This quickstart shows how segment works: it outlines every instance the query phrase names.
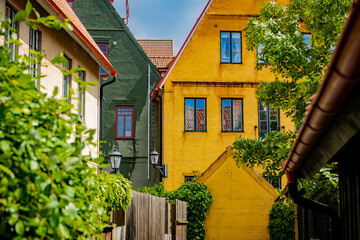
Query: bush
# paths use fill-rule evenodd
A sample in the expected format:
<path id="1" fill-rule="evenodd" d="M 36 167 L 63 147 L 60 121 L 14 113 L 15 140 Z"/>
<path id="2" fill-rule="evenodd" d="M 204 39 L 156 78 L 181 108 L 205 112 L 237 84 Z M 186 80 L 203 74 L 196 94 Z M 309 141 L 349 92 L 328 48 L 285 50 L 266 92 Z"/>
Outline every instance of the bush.
<path id="1" fill-rule="evenodd" d="M 146 187 L 138 189 L 141 192 L 150 194 L 155 196 L 162 197 L 168 197 L 171 203 L 174 203 L 176 199 L 187 202 L 187 216 L 188 220 L 187 231 L 187 239 L 204 239 L 205 237 L 204 223 L 207 216 L 207 212 L 213 201 L 210 193 L 205 185 L 201 183 L 197 183 L 192 181 L 188 181 L 190 182 L 183 183 L 179 188 L 174 191 L 166 191 L 164 185 L 160 183 L 151 187 Z"/>
<path id="2" fill-rule="evenodd" d="M 290 240 L 295 239 L 295 231 L 294 233 L 295 225 L 295 214 L 294 205 L 289 198 L 283 197 L 280 201 L 276 201 L 273 205 L 269 213 L 269 222 L 268 226 L 270 234 L 270 240 Z"/>
<path id="3" fill-rule="evenodd" d="M 50 97 L 36 89 L 33 76 L 28 74 L 31 63 L 40 63 L 43 57 L 42 53 L 32 53 L 36 56 L 32 60 L 26 55 L 16 57 L 15 61 L 11 61 L 9 57 L 10 50 L 6 42 L 0 49 L 0 198 L 0 239 L 89 239 L 94 235 L 101 233 L 108 218 L 105 211 L 107 207 L 116 205 L 113 200 L 103 201 L 108 191 L 101 191 L 98 186 L 111 182 L 122 181 L 121 190 L 115 197 L 122 199 L 117 205 L 126 208 L 130 201 L 131 196 L 130 183 L 121 176 L 111 177 L 97 174 L 86 165 L 89 160 L 100 163 L 102 159 L 81 155 L 83 148 L 92 143 L 95 130 L 87 129 L 77 114 L 71 112 L 73 106 L 64 100 L 56 100 L 57 88 Z M 25 11 L 19 11 L 14 18 L 18 21 L 25 20 L 28 26 L 36 29 L 35 23 L 42 24 L 56 28 L 67 27 L 66 23 L 61 23 L 54 17 L 38 18 L 34 20 L 27 19 L 33 9 L 29 1 Z M 8 18 L 1 21 L 1 29 L 0 34 L 4 35 L 11 23 Z M 7 41 L 17 45 L 21 45 L 15 34 Z M 52 63 L 61 63 L 64 57 L 60 56 Z"/>

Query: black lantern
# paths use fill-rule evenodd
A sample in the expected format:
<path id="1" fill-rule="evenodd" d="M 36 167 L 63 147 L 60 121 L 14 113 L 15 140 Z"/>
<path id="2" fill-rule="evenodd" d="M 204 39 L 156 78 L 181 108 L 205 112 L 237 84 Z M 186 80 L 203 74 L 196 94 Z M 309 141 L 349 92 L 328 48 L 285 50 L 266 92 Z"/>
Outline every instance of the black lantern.
<path id="1" fill-rule="evenodd" d="M 153 150 L 150 154 L 150 158 L 152 166 L 156 169 L 156 168 L 159 169 L 160 172 L 162 177 L 167 177 L 168 173 L 167 172 L 167 166 L 166 164 L 159 166 L 158 167 L 159 153 L 157 151 Z"/>
<path id="2" fill-rule="evenodd" d="M 119 169 L 122 156 L 122 154 L 121 153 L 116 150 L 118 149 L 114 149 L 114 151 L 113 152 L 109 154 L 110 162 L 110 164 L 111 168 L 115 170 L 115 175 L 118 169 Z"/>
<path id="3" fill-rule="evenodd" d="M 150 154 L 151 163 L 153 166 L 154 167 L 158 164 L 159 154 L 157 151 L 153 150 Z"/>

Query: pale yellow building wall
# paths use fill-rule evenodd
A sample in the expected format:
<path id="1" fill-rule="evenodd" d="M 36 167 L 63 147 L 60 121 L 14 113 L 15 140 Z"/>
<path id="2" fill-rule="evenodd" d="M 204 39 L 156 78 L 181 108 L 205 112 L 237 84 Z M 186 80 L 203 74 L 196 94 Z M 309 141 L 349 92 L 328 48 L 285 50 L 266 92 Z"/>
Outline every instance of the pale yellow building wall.
<path id="1" fill-rule="evenodd" d="M 168 178 L 164 178 L 163 181 L 167 190 L 176 189 L 184 180 L 184 176 L 193 172 L 203 172 L 222 152 L 225 147 L 233 144 L 237 137 L 254 138 L 258 137 L 258 117 L 258 104 L 255 93 L 259 81 L 273 81 L 274 77 L 267 68 L 260 72 L 255 70 L 256 64 L 256 52 L 251 52 L 246 49 L 245 39 L 243 35 L 243 30 L 248 22 L 248 15 L 255 14 L 259 11 L 259 1 L 251 0 L 232 0 L 226 1 L 214 0 L 189 42 L 170 73 L 164 85 L 163 100 L 164 105 L 163 137 L 164 141 L 163 162 L 168 165 Z M 243 98 L 243 132 L 221 132 L 221 102 L 221 98 Z M 206 132 L 185 132 L 184 127 L 184 98 L 206 98 Z M 242 31 L 242 64 L 220 64 L 220 31 Z M 294 130 L 294 123 L 281 112 L 280 117 L 280 126 L 284 126 L 285 130 Z"/>
<path id="2" fill-rule="evenodd" d="M 266 180 L 259 175 L 254 178 L 255 173 L 251 174 L 243 168 L 235 165 L 233 158 L 229 157 L 208 179 L 203 182 L 208 188 L 213 198 L 213 203 L 210 208 L 205 222 L 206 240 L 251 240 L 258 239 L 264 240 L 269 239 L 268 222 L 269 219 L 268 214 L 274 202 L 276 195 L 274 190 L 271 185 L 266 182 Z"/>
<path id="3" fill-rule="evenodd" d="M 99 82 L 99 66 L 95 61 L 65 30 L 58 31 L 54 29 L 50 29 L 42 25 L 38 25 L 38 29 L 41 33 L 41 51 L 46 51 L 46 56 L 42 61 L 40 69 L 41 73 L 45 77 L 40 79 L 40 90 L 45 93 L 51 96 L 55 88 L 58 87 L 58 92 L 57 99 L 63 99 L 63 75 L 61 71 L 63 68 L 61 64 L 57 66 L 50 61 L 60 53 L 62 53 L 70 59 L 72 64 L 72 68 L 76 68 L 81 67 L 85 69 L 85 81 Z M 85 106 L 84 117 L 85 123 L 88 128 L 97 129 L 94 138 L 95 142 L 98 142 L 99 136 L 99 109 L 100 105 L 99 94 L 99 84 L 86 89 L 85 96 Z M 29 54 L 29 27 L 25 23 L 20 23 L 18 27 L 18 38 L 24 44 L 18 48 L 18 54 Z M 79 73 L 75 73 L 71 78 L 71 86 L 74 90 L 74 93 L 71 97 L 71 102 L 74 106 L 72 110 L 73 114 L 78 112 L 78 84 L 75 80 L 75 76 Z M 10 5 L 16 11 L 24 9 L 26 1 L 7 1 L 6 3 Z M 84 149 L 84 154 L 91 153 L 93 157 L 98 156 L 98 147 L 89 146 Z M 49 15 L 43 10 L 41 6 L 32 0 L 33 7 L 43 16 Z M 5 0 L 0 0 L 0 8 L 2 12 L 2 16 L 5 16 Z"/>

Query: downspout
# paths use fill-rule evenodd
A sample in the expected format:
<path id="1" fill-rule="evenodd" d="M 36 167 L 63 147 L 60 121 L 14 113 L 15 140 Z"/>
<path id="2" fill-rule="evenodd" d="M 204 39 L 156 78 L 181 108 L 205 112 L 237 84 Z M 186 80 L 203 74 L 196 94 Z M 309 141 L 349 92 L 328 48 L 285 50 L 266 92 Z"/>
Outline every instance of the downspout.
<path id="1" fill-rule="evenodd" d="M 147 143 L 148 147 L 147 157 L 148 159 L 148 172 L 147 177 L 149 181 L 150 177 L 150 65 L 148 65 L 148 92 L 147 96 L 148 108 L 148 145 Z"/>
<path id="2" fill-rule="evenodd" d="M 330 217 L 331 239 L 332 240 L 342 239 L 341 238 L 341 227 L 340 220 L 338 214 L 334 209 L 327 205 L 322 203 L 318 202 L 305 198 L 299 194 L 297 187 L 297 179 L 294 172 L 290 172 L 286 171 L 286 173 L 288 181 L 288 186 L 289 194 L 294 203 L 306 209 L 309 209 L 313 211 L 327 216 Z"/>
<path id="3" fill-rule="evenodd" d="M 104 140 L 103 139 L 103 89 L 104 87 L 113 83 L 116 81 L 116 76 L 113 75 L 113 79 L 110 81 L 100 85 L 100 141 Z M 100 143 L 100 149 L 102 153 L 102 143 Z"/>
<path id="4" fill-rule="evenodd" d="M 162 115 L 163 115 L 162 108 L 162 97 L 156 91 L 156 96 L 158 97 L 160 101 L 159 100 L 160 110 L 159 108 L 160 114 L 159 118 L 160 127 L 159 125 L 160 130 L 159 135 L 160 133 L 160 148 L 159 150 L 160 154 L 159 158 L 160 166 L 164 165 L 163 164 L 163 160 L 162 156 L 163 154 L 163 150 L 162 152 L 163 145 L 162 140 L 163 142 L 162 133 L 163 118 Z M 162 174 L 160 174 L 160 182 L 162 182 Z"/>

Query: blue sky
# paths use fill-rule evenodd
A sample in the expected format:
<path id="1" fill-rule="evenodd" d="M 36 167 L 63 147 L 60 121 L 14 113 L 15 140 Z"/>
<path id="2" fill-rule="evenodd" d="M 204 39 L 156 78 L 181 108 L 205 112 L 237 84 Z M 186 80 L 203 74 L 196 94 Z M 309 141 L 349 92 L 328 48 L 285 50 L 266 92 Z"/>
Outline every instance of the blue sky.
<path id="1" fill-rule="evenodd" d="M 137 39 L 174 39 L 174 49 L 176 54 L 190 32 L 197 19 L 209 0 L 129 0 L 130 17 L 128 26 Z M 121 17 L 125 17 L 125 4 L 126 0 L 114 0 L 114 5 Z"/>

